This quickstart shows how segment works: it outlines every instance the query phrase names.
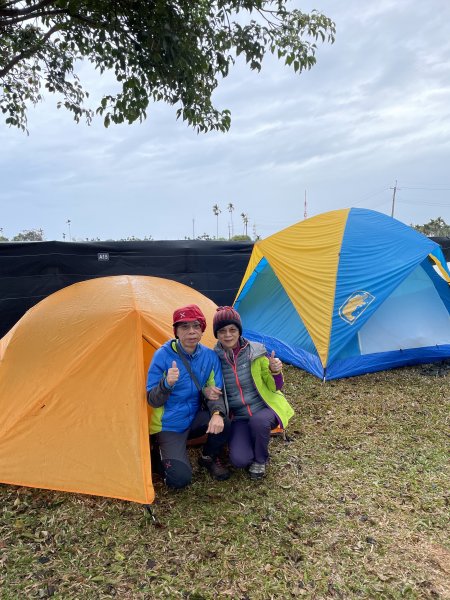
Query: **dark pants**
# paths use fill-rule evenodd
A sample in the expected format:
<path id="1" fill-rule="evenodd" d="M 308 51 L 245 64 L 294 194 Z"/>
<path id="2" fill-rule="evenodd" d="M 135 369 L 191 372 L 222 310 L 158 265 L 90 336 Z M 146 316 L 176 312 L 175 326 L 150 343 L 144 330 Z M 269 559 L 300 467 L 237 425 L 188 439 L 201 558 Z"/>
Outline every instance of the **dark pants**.
<path id="1" fill-rule="evenodd" d="M 168 487 L 179 489 L 184 488 L 192 482 L 192 469 L 189 459 L 186 444 L 188 439 L 193 439 L 203 436 L 206 432 L 210 418 L 209 411 L 199 411 L 196 416 L 190 428 L 181 433 L 166 431 L 151 435 L 152 447 L 152 470 L 160 471 Z M 224 418 L 224 430 L 219 434 L 209 434 L 202 451 L 204 456 L 217 457 L 228 440 L 230 429 L 230 422 L 228 418 Z"/>
<path id="2" fill-rule="evenodd" d="M 229 457 L 231 462 L 235 467 L 244 468 L 248 466 L 253 462 L 264 464 L 267 462 L 269 455 L 268 448 L 271 430 L 278 424 L 278 420 L 273 410 L 269 408 L 264 408 L 251 416 L 248 420 L 234 420 L 231 424 L 231 430 L 229 442 Z"/>

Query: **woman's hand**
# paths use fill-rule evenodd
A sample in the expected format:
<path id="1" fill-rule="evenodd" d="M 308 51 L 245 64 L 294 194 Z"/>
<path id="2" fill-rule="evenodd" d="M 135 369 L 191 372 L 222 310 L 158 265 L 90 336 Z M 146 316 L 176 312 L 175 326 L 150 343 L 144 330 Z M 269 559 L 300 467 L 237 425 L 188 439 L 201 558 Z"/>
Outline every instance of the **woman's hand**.
<path id="1" fill-rule="evenodd" d="M 273 376 L 281 373 L 282 369 L 282 363 L 280 359 L 275 357 L 275 351 L 273 350 L 270 357 L 269 358 L 269 368 Z"/>
<path id="2" fill-rule="evenodd" d="M 172 361 L 172 367 L 168 369 L 166 377 L 167 384 L 171 387 L 175 385 L 179 378 L 179 368 L 178 370 L 176 361 Z"/>
<path id="3" fill-rule="evenodd" d="M 204 395 L 208 400 L 215 401 L 220 399 L 222 395 L 222 390 L 219 388 L 215 386 L 209 386 L 202 389 Z"/>
<path id="4" fill-rule="evenodd" d="M 221 433 L 222 432 L 224 428 L 224 424 L 223 417 L 219 414 L 213 414 L 209 422 L 208 427 L 206 433 L 217 434 Z"/>

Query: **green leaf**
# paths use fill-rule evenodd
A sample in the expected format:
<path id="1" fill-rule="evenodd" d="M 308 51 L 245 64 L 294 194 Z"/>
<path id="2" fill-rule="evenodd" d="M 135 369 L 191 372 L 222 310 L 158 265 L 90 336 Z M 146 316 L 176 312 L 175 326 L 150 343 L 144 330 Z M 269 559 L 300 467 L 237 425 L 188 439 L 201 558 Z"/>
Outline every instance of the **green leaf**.
<path id="1" fill-rule="evenodd" d="M 89 124 L 95 114 L 103 117 L 104 126 L 145 119 L 149 99 L 175 106 L 177 120 L 181 117 L 198 131 L 227 130 L 231 122 L 212 104 L 212 96 L 221 79 L 227 76 L 236 56 L 243 54 L 250 69 L 260 71 L 265 52 L 275 53 L 298 72 L 315 64 L 315 46 L 310 40 L 334 42 L 335 28 L 333 21 L 316 11 L 309 14 L 287 7 L 287 0 L 278 0 L 274 3 L 260 0 L 177 2 L 143 2 L 127 1 L 112 4 L 109 0 L 87 0 L 85 4 L 77 0 L 57 0 L 50 5 L 58 8 L 57 14 L 49 10 L 44 14 L 37 3 L 26 2 L 27 12 L 25 19 L 6 26 L 7 15 L 0 12 L 2 64 L 6 66 L 1 77 L 2 88 L 8 91 L 0 97 L 0 107 L 7 123 L 25 129 L 28 106 L 41 101 L 41 90 L 59 95 L 58 107 L 63 106 L 72 113 L 76 122 L 83 118 Z M 98 72 L 112 71 L 122 87 L 122 94 L 105 96 L 94 109 L 88 107 L 89 91 L 84 89 L 74 70 L 76 62 L 82 59 L 90 61 Z M 22 10 L 22 0 L 9 0 L 8 13 Z M 45 38 L 50 27 L 55 30 L 54 37 Z M 112 113 L 103 116 L 108 105 Z"/>

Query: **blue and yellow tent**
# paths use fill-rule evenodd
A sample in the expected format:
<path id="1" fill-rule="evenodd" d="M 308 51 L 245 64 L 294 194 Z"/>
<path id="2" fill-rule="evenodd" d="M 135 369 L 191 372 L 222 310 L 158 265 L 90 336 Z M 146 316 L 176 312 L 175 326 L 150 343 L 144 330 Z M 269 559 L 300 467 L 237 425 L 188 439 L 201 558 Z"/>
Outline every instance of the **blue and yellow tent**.
<path id="1" fill-rule="evenodd" d="M 450 274 L 440 247 L 423 235 L 393 218 L 371 210 L 351 208 L 328 212 L 298 223 L 256 243 L 234 305 L 242 317 L 245 337 L 263 342 L 269 350 L 274 350 L 283 361 L 300 367 L 325 380 L 345 377 L 412 364 L 431 362 L 450 357 Z"/>

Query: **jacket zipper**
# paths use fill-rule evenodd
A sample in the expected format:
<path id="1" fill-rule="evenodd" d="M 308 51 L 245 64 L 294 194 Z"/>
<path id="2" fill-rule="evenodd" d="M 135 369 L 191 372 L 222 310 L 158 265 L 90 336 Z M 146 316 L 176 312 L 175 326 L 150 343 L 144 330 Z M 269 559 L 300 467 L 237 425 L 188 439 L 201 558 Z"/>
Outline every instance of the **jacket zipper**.
<path id="1" fill-rule="evenodd" d="M 245 402 L 242 390 L 237 374 L 236 362 L 231 362 L 229 358 L 226 353 L 224 353 L 226 361 L 230 364 L 235 375 L 236 382 L 238 387 L 242 402 L 245 405 L 250 416 L 252 416 L 251 410 L 248 404 Z M 259 396 L 267 408 L 271 408 L 262 396 L 257 387 L 253 377 L 253 373 L 250 373 L 252 381 Z M 281 420 L 277 413 L 272 409 L 275 415 L 280 426 L 283 427 Z M 236 356 L 233 353 L 233 357 L 236 361 L 239 354 L 246 346 L 246 345 L 241 348 Z"/>
<path id="2" fill-rule="evenodd" d="M 252 416 L 252 412 L 249 405 L 245 402 L 244 396 L 243 393 L 237 373 L 236 362 L 231 362 L 228 357 L 225 354 L 225 358 L 232 368 L 233 372 L 235 376 L 236 383 L 238 388 L 242 403 L 246 408 L 249 415 L 250 416 Z"/>

